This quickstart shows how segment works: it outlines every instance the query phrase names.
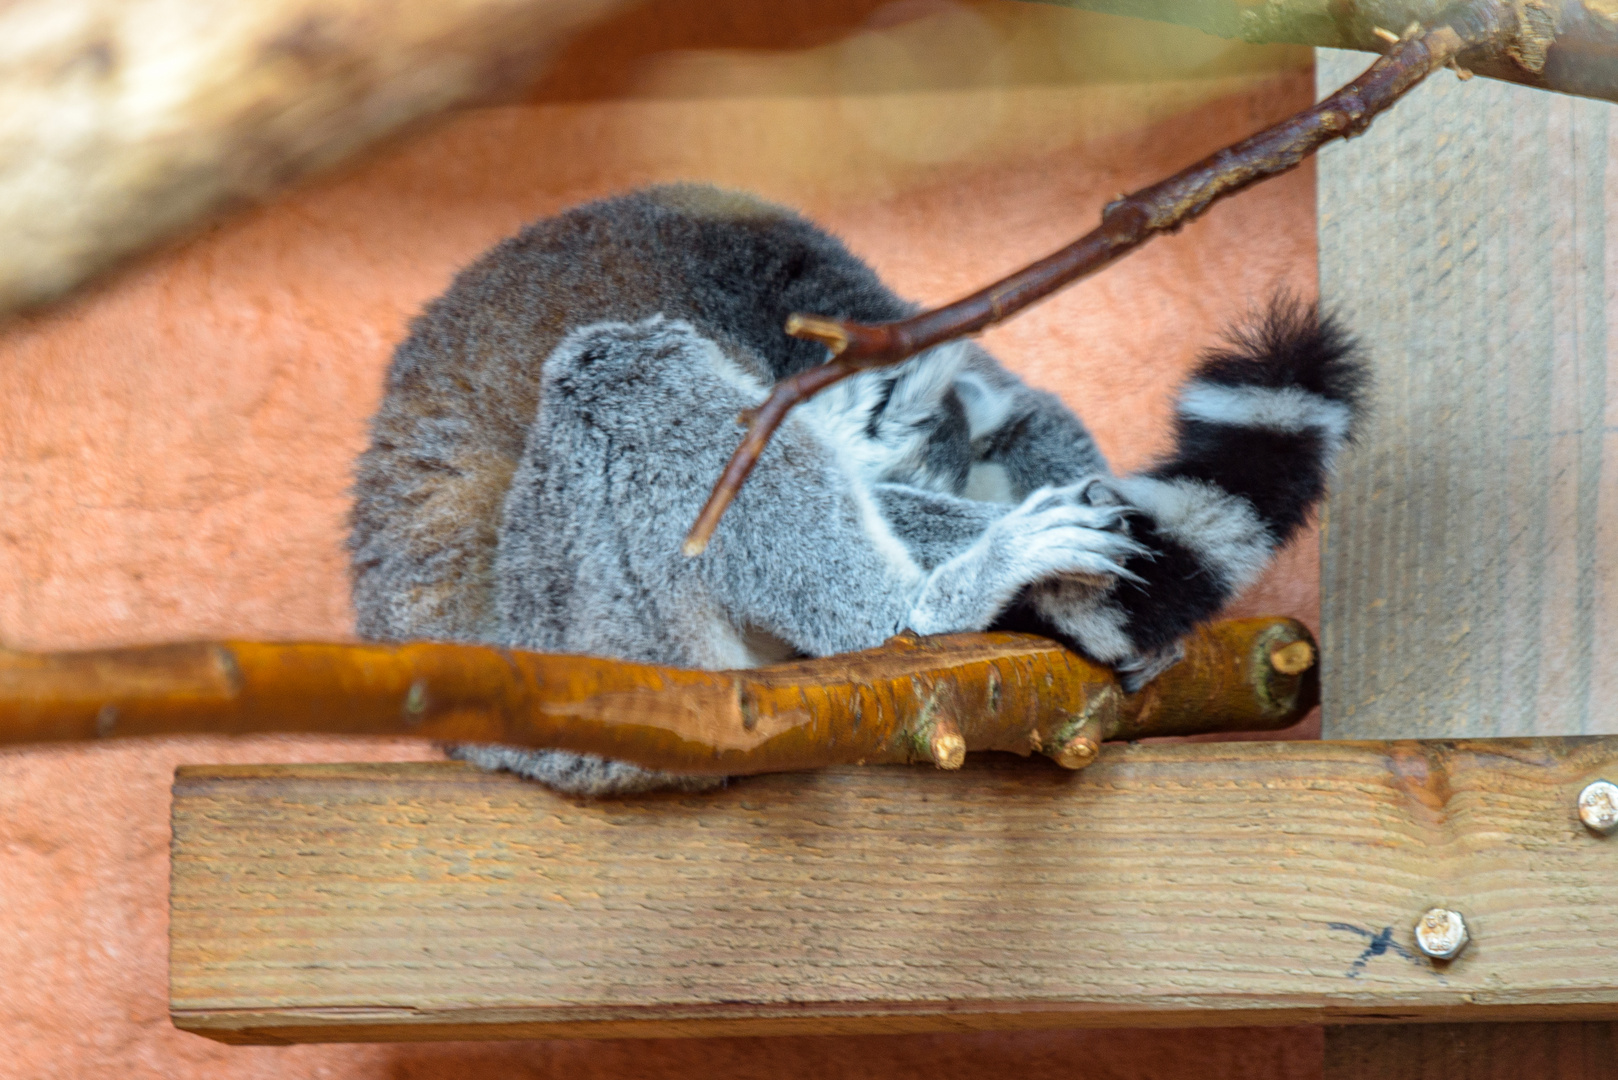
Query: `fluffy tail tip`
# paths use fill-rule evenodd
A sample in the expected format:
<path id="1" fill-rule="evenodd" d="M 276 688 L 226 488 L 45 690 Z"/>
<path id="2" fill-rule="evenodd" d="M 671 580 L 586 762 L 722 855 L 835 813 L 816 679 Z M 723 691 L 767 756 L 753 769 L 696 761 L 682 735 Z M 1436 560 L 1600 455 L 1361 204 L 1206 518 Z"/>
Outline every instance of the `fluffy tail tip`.
<path id="1" fill-rule="evenodd" d="M 1362 424 L 1370 387 L 1370 375 L 1362 347 L 1334 313 L 1321 311 L 1318 304 L 1280 293 L 1261 313 L 1229 332 L 1224 344 L 1203 355 L 1193 378 L 1197 382 L 1221 387 L 1302 391 L 1344 406 L 1351 421 L 1344 437 L 1351 440 Z"/>

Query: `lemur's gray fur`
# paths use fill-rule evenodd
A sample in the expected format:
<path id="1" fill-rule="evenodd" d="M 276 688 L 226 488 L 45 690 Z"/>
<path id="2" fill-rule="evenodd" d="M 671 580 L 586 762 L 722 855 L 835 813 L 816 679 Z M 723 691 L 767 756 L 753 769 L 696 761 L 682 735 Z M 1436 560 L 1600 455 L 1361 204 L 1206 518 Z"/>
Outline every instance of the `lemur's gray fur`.
<path id="1" fill-rule="evenodd" d="M 840 383 L 790 414 L 700 558 L 682 556 L 680 542 L 741 434 L 737 415 L 762 400 L 771 382 L 826 359 L 824 349 L 781 332 L 792 311 L 882 322 L 914 311 L 834 238 L 782 208 L 708 187 L 673 185 L 594 203 L 533 225 L 476 261 L 416 321 L 392 362 L 371 445 L 359 461 L 350 543 L 359 633 L 368 638 L 476 641 L 706 668 L 731 668 L 873 647 L 905 627 L 925 634 L 1006 626 L 1051 634 L 1138 683 L 1176 659 L 1178 638 L 1251 580 L 1306 516 L 1353 421 L 1359 369 L 1343 336 L 1304 307 L 1281 305 L 1229 350 L 1211 355 L 1180 397 L 1177 456 L 1145 474 L 1115 479 L 1084 427 L 1053 395 L 1028 388 L 974 343 L 955 343 Z M 466 746 L 460 755 L 583 795 L 711 784 L 566 752 Z"/>

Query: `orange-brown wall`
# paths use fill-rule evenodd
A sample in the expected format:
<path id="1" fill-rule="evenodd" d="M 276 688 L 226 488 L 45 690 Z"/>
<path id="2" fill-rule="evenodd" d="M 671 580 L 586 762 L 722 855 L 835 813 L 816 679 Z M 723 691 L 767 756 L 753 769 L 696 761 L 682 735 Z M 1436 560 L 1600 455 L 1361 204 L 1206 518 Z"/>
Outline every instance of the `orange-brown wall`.
<path id="1" fill-rule="evenodd" d="M 207 636 L 342 637 L 352 633 L 341 544 L 349 464 L 361 446 L 389 351 L 413 312 L 468 259 L 524 222 L 596 195 L 671 178 L 713 179 L 799 206 L 838 232 L 902 291 L 921 300 L 947 300 L 1087 230 L 1104 201 L 1309 102 L 1308 59 L 1009 0 L 960 5 L 824 0 L 796 5 L 654 0 L 585 35 L 526 101 L 464 112 L 343 172 L 149 257 L 67 304 L 0 326 L 0 647 L 55 648 Z M 417 759 L 434 751 L 411 743 L 261 738 L 26 750 L 0 754 L 0 1077 L 395 1077 L 872 1076 L 1317 1077 L 1321 1063 L 1318 1031 L 1079 1032 L 865 1038 L 365 1047 L 228 1048 L 171 1029 L 165 1015 L 167 783 L 178 762 Z M 1008 364 L 1078 408 L 1119 467 L 1136 466 L 1164 445 L 1168 392 L 1199 346 L 1277 286 L 1314 293 L 1314 176 L 1308 167 L 1250 192 L 986 338 Z M 1316 555 L 1312 537 L 1291 549 L 1240 608 L 1316 618 Z"/>

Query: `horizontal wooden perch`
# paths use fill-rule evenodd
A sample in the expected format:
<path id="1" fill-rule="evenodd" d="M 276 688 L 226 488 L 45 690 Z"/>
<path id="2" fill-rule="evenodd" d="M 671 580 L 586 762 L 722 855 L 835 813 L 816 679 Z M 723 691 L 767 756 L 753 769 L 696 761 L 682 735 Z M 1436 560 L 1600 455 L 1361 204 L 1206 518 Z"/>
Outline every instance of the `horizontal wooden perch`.
<path id="1" fill-rule="evenodd" d="M 223 642 L 56 654 L 0 652 L 0 744 L 132 736 L 282 732 L 360 735 L 409 735 L 454 742 L 490 742 L 583 751 L 680 772 L 737 775 L 851 764 L 927 761 L 956 769 L 969 749 L 1045 753 L 1069 769 L 1087 765 L 1103 740 L 1286 727 L 1312 708 L 1318 696 L 1314 646 L 1306 628 L 1292 619 L 1247 619 L 1213 624 L 1187 639 L 1187 657 L 1138 694 L 1125 696 L 1112 674 L 1045 639 L 1012 633 L 901 637 L 871 651 L 747 670 L 711 672 L 457 644 L 342 645 Z"/>
<path id="2" fill-rule="evenodd" d="M 173 1023 L 195 1033 L 237 1043 L 879 1032 L 1046 1026 L 1168 1026 L 1361 1021 L 1610 1018 L 1618 1007 L 1618 841 L 1582 827 L 1574 807 L 1583 784 L 1618 775 L 1618 737 L 1416 743 L 1253 742 L 1111 746 L 1082 774 L 988 756 L 947 777 L 926 769 L 849 769 L 742 779 L 717 793 L 588 802 L 461 764 L 182 767 L 174 785 L 170 977 Z M 1434 905 L 1461 912 L 1472 940 L 1453 962 L 1434 962 L 1416 952 L 1413 926 Z"/>

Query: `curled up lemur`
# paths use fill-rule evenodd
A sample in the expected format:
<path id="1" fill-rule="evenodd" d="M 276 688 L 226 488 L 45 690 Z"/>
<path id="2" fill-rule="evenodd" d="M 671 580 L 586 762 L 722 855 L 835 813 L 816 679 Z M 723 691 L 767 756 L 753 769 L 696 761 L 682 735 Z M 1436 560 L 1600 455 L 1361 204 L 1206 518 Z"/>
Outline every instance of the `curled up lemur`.
<path id="1" fill-rule="evenodd" d="M 708 187 L 674 185 L 596 202 L 534 224 L 484 254 L 423 312 L 394 356 L 369 447 L 359 461 L 350 542 L 359 633 L 368 638 L 474 641 L 704 668 L 736 668 L 873 647 L 905 628 L 922 633 L 1016 629 L 1052 636 L 1138 685 L 1178 658 L 1177 641 L 1251 581 L 1305 520 L 1354 424 L 1362 369 L 1346 336 L 1305 306 L 1283 302 L 1204 359 L 1178 396 L 1175 450 L 1146 472 L 1115 478 L 1082 423 L 1052 394 L 1029 388 L 974 342 L 955 342 L 837 384 L 788 416 L 701 557 L 684 557 L 680 542 L 741 435 L 737 415 L 762 400 L 773 381 L 827 359 L 824 347 L 785 335 L 782 324 L 793 311 L 879 323 L 914 312 L 835 238 L 783 208 Z M 566 752 L 463 746 L 459 755 L 582 795 L 711 784 Z"/>

